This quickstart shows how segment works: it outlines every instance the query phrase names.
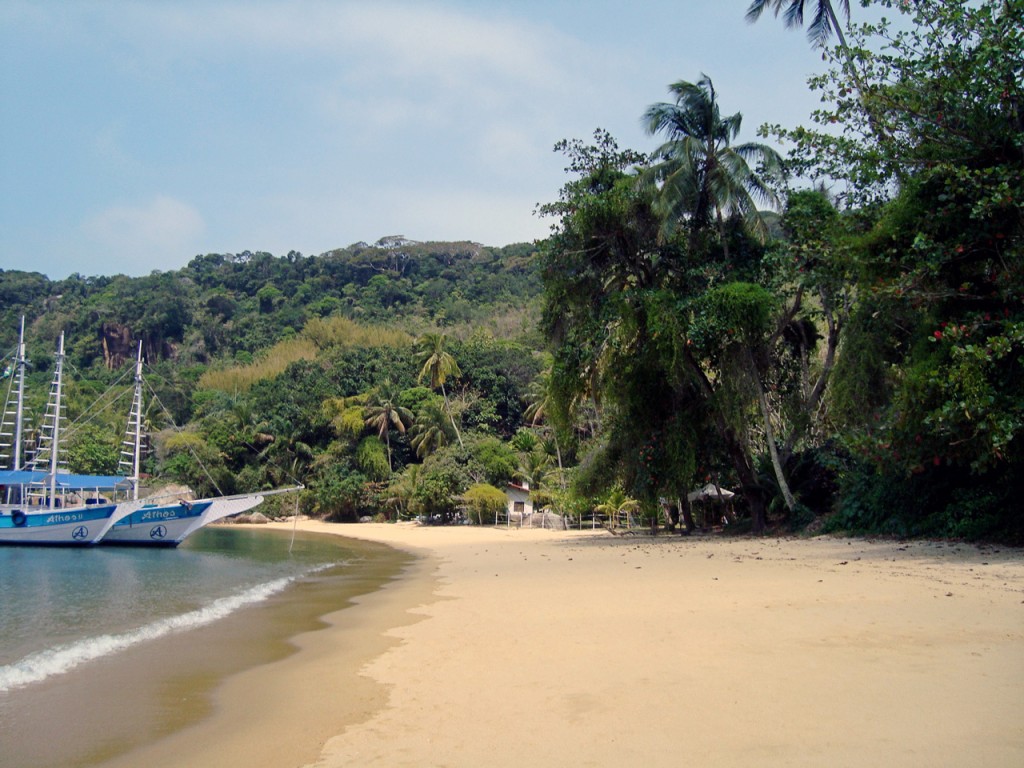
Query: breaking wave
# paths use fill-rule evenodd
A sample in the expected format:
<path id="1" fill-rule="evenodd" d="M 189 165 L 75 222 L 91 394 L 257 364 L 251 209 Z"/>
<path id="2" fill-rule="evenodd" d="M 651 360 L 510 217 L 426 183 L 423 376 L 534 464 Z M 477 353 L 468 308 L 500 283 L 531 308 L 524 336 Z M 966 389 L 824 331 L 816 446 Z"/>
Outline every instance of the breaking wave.
<path id="1" fill-rule="evenodd" d="M 198 628 L 228 616 L 241 608 L 260 602 L 283 590 L 291 583 L 305 576 L 332 567 L 333 564 L 325 564 L 296 575 L 275 579 L 246 589 L 235 594 L 215 599 L 206 606 L 181 614 L 160 619 L 135 629 L 117 634 L 106 634 L 88 638 L 33 653 L 12 664 L 0 667 L 0 693 L 33 684 L 64 673 L 82 664 L 176 632 Z"/>

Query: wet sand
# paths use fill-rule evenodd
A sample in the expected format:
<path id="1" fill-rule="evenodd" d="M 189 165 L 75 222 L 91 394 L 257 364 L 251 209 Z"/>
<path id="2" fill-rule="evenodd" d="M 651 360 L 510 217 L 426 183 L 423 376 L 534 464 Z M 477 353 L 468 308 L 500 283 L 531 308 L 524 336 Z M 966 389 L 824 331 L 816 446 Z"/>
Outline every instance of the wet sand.
<path id="1" fill-rule="evenodd" d="M 400 578 L 326 618 L 327 628 L 298 636 L 299 653 L 236 675 L 215 691 L 209 718 L 109 766 L 217 765 L 226 768 L 380 766 L 661 765 L 770 766 L 1024 766 L 1024 553 L 1006 548 L 923 542 L 907 543 L 818 538 L 808 540 L 614 537 L 600 531 L 564 532 L 466 527 L 426 528 L 409 524 L 336 526 L 306 521 L 301 528 L 385 543 L 419 556 Z"/>
<path id="2" fill-rule="evenodd" d="M 230 674 L 176 676 L 164 692 L 164 702 L 201 714 L 187 723 L 169 723 L 163 736 L 106 759 L 89 761 L 88 765 L 115 768 L 174 766 L 265 766 L 302 765 L 316 760 L 326 740 L 347 724 L 363 719 L 386 703 L 386 690 L 380 685 L 358 674 L 364 663 L 390 647 L 383 634 L 387 629 L 414 621 L 405 602 L 396 602 L 392 595 L 398 584 L 409 598 L 421 591 L 426 601 L 436 586 L 429 576 L 418 582 L 424 561 L 392 548 L 357 565 L 358 577 L 346 576 L 343 580 L 310 578 L 247 616 L 234 617 L 206 628 L 209 633 L 225 633 L 220 645 L 234 642 L 239 655 Z M 253 665 L 253 654 L 263 654 L 265 662 Z M 278 533 L 291 531 L 291 527 L 274 526 Z"/>

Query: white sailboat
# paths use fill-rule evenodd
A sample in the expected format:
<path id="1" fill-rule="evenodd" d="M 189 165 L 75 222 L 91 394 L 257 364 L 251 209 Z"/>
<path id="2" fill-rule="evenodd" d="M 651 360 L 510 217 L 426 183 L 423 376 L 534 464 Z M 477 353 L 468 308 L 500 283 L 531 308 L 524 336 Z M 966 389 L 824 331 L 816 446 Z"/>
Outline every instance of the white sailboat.
<path id="1" fill-rule="evenodd" d="M 5 500 L 0 505 L 0 544 L 28 544 L 81 546 L 95 544 L 121 518 L 132 513 L 134 506 L 110 502 L 101 494 L 117 490 L 119 479 L 114 477 L 73 475 L 62 471 L 60 456 L 61 421 L 63 413 L 62 390 L 64 354 L 64 333 L 60 336 L 52 385 L 43 426 L 41 448 L 30 467 L 22 468 L 22 430 L 24 414 L 24 382 L 26 362 L 23 319 L 13 371 L 16 403 L 13 409 L 5 408 L 5 420 L 9 411 L 14 414 L 9 450 L 12 468 L 0 471 L 0 486 Z"/>
<path id="2" fill-rule="evenodd" d="M 193 500 L 170 498 L 161 503 L 160 497 L 139 499 L 141 445 L 143 434 L 142 420 L 143 406 L 142 346 L 140 342 L 137 354 L 134 397 L 125 441 L 122 446 L 122 465 L 132 473 L 126 478 L 131 484 L 132 510 L 117 521 L 106 533 L 101 544 L 175 547 L 196 531 L 213 522 L 252 509 L 262 502 L 266 495 L 297 490 L 293 489 Z"/>

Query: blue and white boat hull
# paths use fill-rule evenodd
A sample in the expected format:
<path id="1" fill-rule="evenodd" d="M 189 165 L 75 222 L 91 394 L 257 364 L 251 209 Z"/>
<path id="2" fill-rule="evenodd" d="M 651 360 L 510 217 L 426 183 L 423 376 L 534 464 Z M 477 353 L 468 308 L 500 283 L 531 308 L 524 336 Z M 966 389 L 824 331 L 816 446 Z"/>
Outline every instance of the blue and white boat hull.
<path id="1" fill-rule="evenodd" d="M 103 504 L 78 507 L 53 509 L 13 505 L 3 505 L 0 509 L 0 544 L 24 544 L 86 546 L 97 543 L 122 517 L 131 513 L 133 508 L 115 504 Z"/>
<path id="2" fill-rule="evenodd" d="M 204 513 L 201 519 L 185 532 L 182 539 L 205 526 L 225 518 L 248 511 L 263 502 L 264 496 L 260 494 L 248 494 L 239 496 L 221 497 L 209 500 L 210 505 Z"/>
<path id="3" fill-rule="evenodd" d="M 102 540 L 102 544 L 111 544 L 159 546 L 177 546 L 188 534 L 195 523 L 200 520 L 210 505 L 209 501 L 177 501 L 167 504 L 143 504 L 135 503 L 135 509 L 126 515 L 110 528 Z"/>
<path id="4" fill-rule="evenodd" d="M 178 501 L 167 504 L 150 504 L 137 508 L 114 524 L 103 538 L 101 544 L 175 547 L 197 530 L 222 518 L 247 511 L 263 501 L 263 496 L 257 494 L 195 501 Z"/>

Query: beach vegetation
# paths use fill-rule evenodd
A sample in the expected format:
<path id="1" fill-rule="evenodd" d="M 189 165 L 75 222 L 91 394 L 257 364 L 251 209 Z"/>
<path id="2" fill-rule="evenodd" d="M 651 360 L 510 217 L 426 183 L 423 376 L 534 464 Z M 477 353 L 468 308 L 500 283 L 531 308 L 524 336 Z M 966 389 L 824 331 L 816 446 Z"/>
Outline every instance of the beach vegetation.
<path id="1" fill-rule="evenodd" d="M 616 527 L 632 528 L 638 524 L 641 507 L 640 501 L 627 495 L 621 486 L 616 485 L 609 490 L 604 500 L 595 507 L 596 511 Z"/>
<path id="2" fill-rule="evenodd" d="M 462 496 L 462 501 L 469 515 L 480 525 L 493 525 L 496 521 L 499 514 L 507 508 L 508 499 L 504 492 L 495 486 L 485 483 L 476 483 L 468 488 Z"/>
<path id="3" fill-rule="evenodd" d="M 431 389 L 440 389 L 452 428 L 461 446 L 463 441 L 454 417 L 445 388 L 445 383 L 449 377 L 455 378 L 461 375 L 461 371 L 453 355 L 446 348 L 448 335 L 441 333 L 424 333 L 417 341 L 417 363 L 420 367 L 417 382 L 422 382 L 426 377 Z"/>
<path id="4" fill-rule="evenodd" d="M 400 392 L 390 379 L 386 379 L 369 393 L 365 409 L 364 423 L 374 431 L 379 439 L 383 441 L 387 450 L 387 469 L 389 474 L 393 467 L 391 441 L 392 430 L 404 436 L 414 420 L 412 411 L 399 403 Z"/>
<path id="5" fill-rule="evenodd" d="M 98 475 L 111 475 L 116 473 L 120 456 L 119 451 L 120 445 L 114 433 L 87 426 L 74 431 L 67 443 L 67 461 L 83 474 Z"/>
<path id="6" fill-rule="evenodd" d="M 437 400 L 425 401 L 416 412 L 415 421 L 410 431 L 410 445 L 419 459 L 423 459 L 452 442 L 454 438 L 454 430 L 444 409 L 443 401 Z"/>
<path id="7" fill-rule="evenodd" d="M 1020 63 L 1019 3 L 952 4 L 923 2 L 901 6 L 909 31 L 894 31 L 888 22 L 857 27 L 825 56 L 835 67 L 810 83 L 832 105 L 813 116 L 825 129 L 763 129 L 795 146 L 785 165 L 819 182 L 818 188 L 791 192 L 767 244 L 736 207 L 719 213 L 700 194 L 699 159 L 713 154 L 679 148 L 699 146 L 686 126 L 689 108 L 718 119 L 710 79 L 673 85 L 677 103 L 653 106 L 646 115 L 649 127 L 671 137 L 645 164 L 599 132 L 593 146 L 563 141 L 575 179 L 564 186 L 561 199 L 543 209 L 560 220 L 542 250 L 547 308 L 543 326 L 555 350 L 553 405 L 568 439 L 574 410 L 584 401 L 596 404 L 601 438 L 584 441 L 578 492 L 620 481 L 639 499 L 676 498 L 669 473 L 686 468 L 682 486 L 692 486 L 710 465 L 728 456 L 757 532 L 769 517 L 800 523 L 838 508 L 835 524 L 865 529 L 972 536 L 1011 532 L 1014 503 L 995 489 L 1016 488 L 1008 473 L 1019 471 L 1020 389 L 1019 313 L 1021 226 L 1021 160 Z M 819 4 L 812 31 L 819 45 L 839 23 L 828 4 Z M 718 459 L 687 439 L 684 423 L 702 437 L 717 432 Z M 778 187 L 778 162 L 761 160 L 765 193 Z M 941 473 L 944 478 L 910 504 L 901 504 L 909 490 Z M 791 3 L 788 19 L 801 21 L 803 4 Z M 837 195 L 824 185 L 846 179 L 848 188 Z M 902 493 L 877 492 L 897 484 Z"/>

